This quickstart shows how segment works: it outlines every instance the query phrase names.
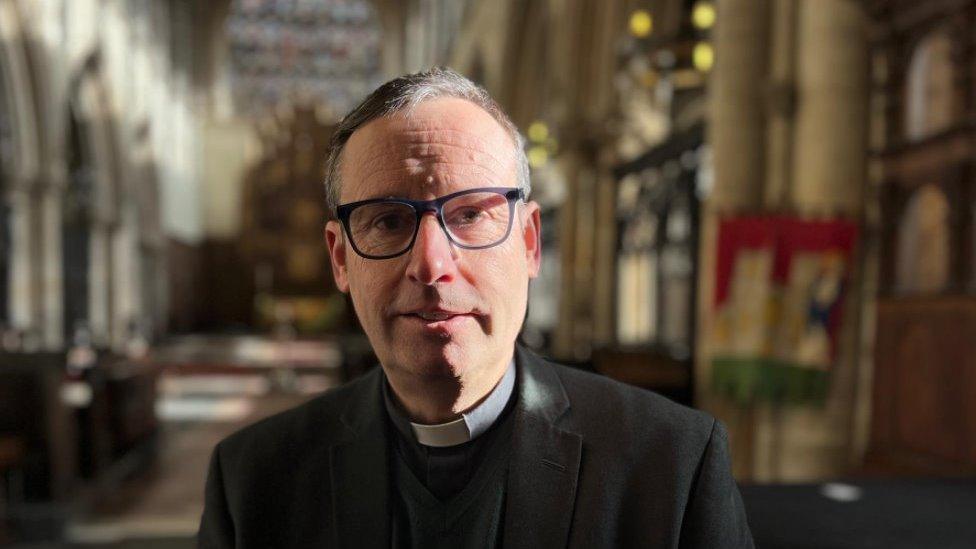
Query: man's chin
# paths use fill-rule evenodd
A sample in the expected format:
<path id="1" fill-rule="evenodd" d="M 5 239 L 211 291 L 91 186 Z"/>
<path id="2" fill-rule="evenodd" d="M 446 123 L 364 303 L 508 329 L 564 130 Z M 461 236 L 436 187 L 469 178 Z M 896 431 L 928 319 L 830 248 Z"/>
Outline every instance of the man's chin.
<path id="1" fill-rule="evenodd" d="M 471 356 L 467 351 L 467 347 L 452 339 L 429 338 L 423 338 L 419 340 L 415 340 L 404 346 L 398 351 L 399 358 L 398 362 L 406 370 L 417 375 L 436 377 L 451 377 L 456 378 L 462 375 L 466 367 L 472 364 Z"/>

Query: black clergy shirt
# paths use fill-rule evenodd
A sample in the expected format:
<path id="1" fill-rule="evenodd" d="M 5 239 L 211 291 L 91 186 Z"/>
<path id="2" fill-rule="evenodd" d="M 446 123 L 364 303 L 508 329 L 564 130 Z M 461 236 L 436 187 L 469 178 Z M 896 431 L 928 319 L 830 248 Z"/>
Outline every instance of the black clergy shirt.
<path id="1" fill-rule="evenodd" d="M 514 400 L 516 375 L 514 361 L 491 393 L 476 407 L 463 415 L 469 440 L 448 446 L 434 446 L 418 441 L 417 431 L 424 430 L 423 426 L 412 424 L 394 397 L 386 381 L 383 385 L 384 402 L 395 436 L 391 437 L 395 452 L 400 455 L 414 475 L 434 496 L 443 501 L 460 492 L 473 477 L 503 430 L 498 427 L 510 416 Z"/>

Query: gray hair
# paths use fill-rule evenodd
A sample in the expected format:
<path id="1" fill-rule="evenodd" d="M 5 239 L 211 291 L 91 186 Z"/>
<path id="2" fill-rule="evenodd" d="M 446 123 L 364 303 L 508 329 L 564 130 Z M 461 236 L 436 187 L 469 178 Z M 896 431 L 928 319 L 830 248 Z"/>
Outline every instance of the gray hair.
<path id="1" fill-rule="evenodd" d="M 377 88 L 340 121 L 331 139 L 326 165 L 325 188 L 327 204 L 330 212 L 334 215 L 339 202 L 341 181 L 340 177 L 341 159 L 345 145 L 356 130 L 370 121 L 399 112 L 409 113 L 423 101 L 445 97 L 464 99 L 483 109 L 503 128 L 512 140 L 517 166 L 518 187 L 522 189 L 527 197 L 531 191 L 529 167 L 524 148 L 525 141 L 514 124 L 485 89 L 450 69 L 437 67 L 425 71 L 394 78 Z"/>

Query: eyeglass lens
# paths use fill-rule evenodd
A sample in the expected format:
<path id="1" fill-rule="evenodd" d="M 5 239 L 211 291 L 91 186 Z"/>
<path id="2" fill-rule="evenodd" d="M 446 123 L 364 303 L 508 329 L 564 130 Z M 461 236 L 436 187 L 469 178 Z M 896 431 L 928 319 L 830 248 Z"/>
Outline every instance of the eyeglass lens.
<path id="1" fill-rule="evenodd" d="M 443 221 L 451 239 L 457 244 L 467 247 L 488 247 L 496 244 L 505 238 L 508 231 L 511 209 L 506 196 L 493 192 L 479 192 L 457 196 L 444 203 L 442 209 Z M 349 228 L 354 245 L 364 254 L 374 256 L 394 255 L 405 251 L 410 245 L 416 230 L 417 216 L 413 208 L 408 204 L 393 202 L 379 202 L 361 206 L 352 211 L 349 218 Z"/>

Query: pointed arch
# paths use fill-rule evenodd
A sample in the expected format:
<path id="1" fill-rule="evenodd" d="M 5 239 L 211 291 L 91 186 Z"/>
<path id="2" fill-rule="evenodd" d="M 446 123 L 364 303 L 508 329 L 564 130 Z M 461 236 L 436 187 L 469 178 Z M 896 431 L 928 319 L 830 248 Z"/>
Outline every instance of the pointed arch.
<path id="1" fill-rule="evenodd" d="M 32 77 L 22 22 L 16 2 L 0 0 L 0 110 L 5 126 L 0 137 L 0 194 L 0 234 L 4 250 L 0 289 L 4 296 L 0 298 L 1 318 L 12 328 L 22 332 L 29 331 L 39 327 L 31 299 L 36 279 L 34 270 L 36 250 L 36 241 L 32 229 L 34 215 L 29 190 L 39 177 L 41 162 L 41 146 L 35 97 L 35 84 Z"/>
<path id="2" fill-rule="evenodd" d="M 113 251 L 113 238 L 120 220 L 122 194 L 120 149 L 98 50 L 93 50 L 68 82 L 67 105 L 60 110 L 65 118 L 64 142 L 67 171 L 61 211 L 62 332 L 64 340 L 70 342 L 74 333 L 81 329 L 88 331 L 97 346 L 111 345 L 114 326 L 113 317 L 116 281 L 112 278 L 120 258 Z"/>
<path id="3" fill-rule="evenodd" d="M 27 61 L 19 15 L 14 2 L 0 1 L 0 85 L 3 89 L 2 104 L 8 125 L 10 151 L 5 155 L 3 168 L 7 181 L 12 181 L 25 183 L 36 179 L 39 166 L 39 143 L 36 110 L 32 91 L 33 87 Z"/>

